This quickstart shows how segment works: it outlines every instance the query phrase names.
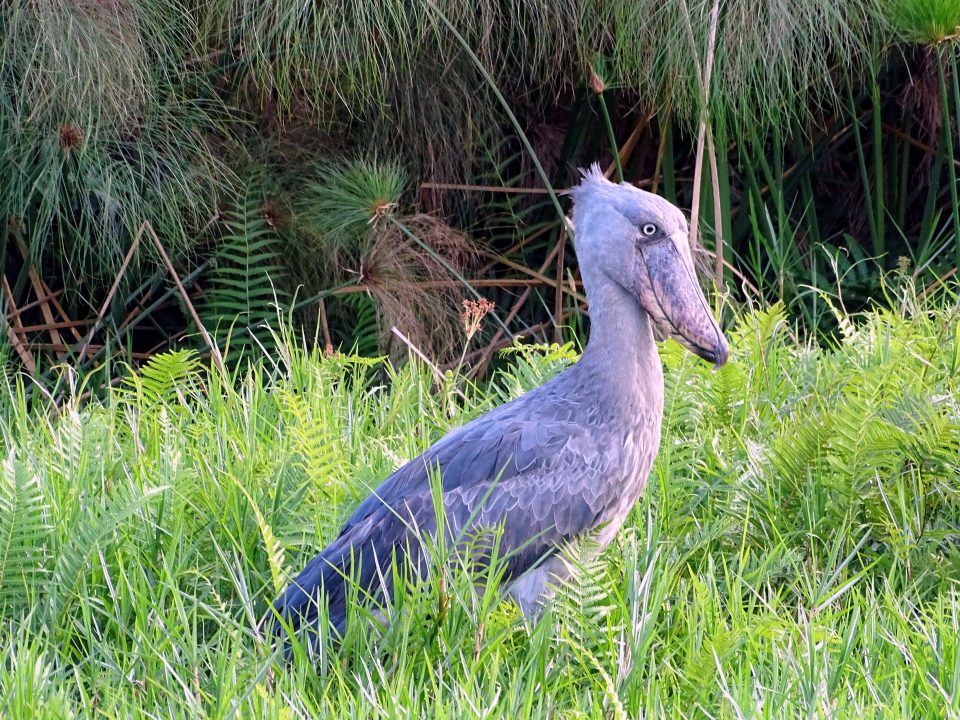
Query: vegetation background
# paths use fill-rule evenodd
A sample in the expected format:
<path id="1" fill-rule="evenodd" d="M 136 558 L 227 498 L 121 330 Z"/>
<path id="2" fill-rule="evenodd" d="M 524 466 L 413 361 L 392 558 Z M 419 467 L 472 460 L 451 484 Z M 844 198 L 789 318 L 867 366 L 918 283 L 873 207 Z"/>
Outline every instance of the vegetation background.
<path id="1" fill-rule="evenodd" d="M 0 353 L 47 381 L 61 361 L 112 378 L 114 361 L 137 364 L 160 349 L 232 344 L 235 360 L 271 339 L 257 327 L 280 316 L 331 346 L 366 354 L 407 352 L 392 327 L 438 363 L 453 364 L 462 352 L 461 300 L 482 294 L 497 303 L 493 319 L 473 342 L 468 364 L 479 374 L 514 334 L 550 339 L 581 337 L 585 319 L 571 244 L 560 218 L 566 203 L 546 191 L 576 183 L 576 168 L 598 159 L 615 175 L 661 194 L 690 210 L 702 240 L 704 267 L 722 294 L 759 305 L 780 299 L 805 332 L 827 336 L 837 329 L 822 292 L 855 311 L 878 299 L 881 273 L 900 267 L 925 286 L 953 273 L 960 253 L 957 196 L 958 145 L 957 0 L 735 0 L 478 2 L 469 6 L 442 0 L 299 3 L 77 1 L 68 3 L 11 1 L 0 12 L 0 214 L 5 285 Z"/>
<path id="2" fill-rule="evenodd" d="M 550 716 L 593 717 L 960 717 L 960 577 L 958 488 L 960 328 L 955 280 L 959 251 L 960 0 L 500 0 L 231 1 L 11 0 L 0 7 L 0 215 L 3 243 L 0 429 L 0 713 L 12 717 Z M 671 344 L 663 348 L 668 387 L 663 448 L 648 493 L 620 539 L 533 629 L 508 604 L 492 606 L 458 567 L 438 566 L 426 591 L 399 599 L 404 611 L 386 636 L 350 635 L 340 653 L 279 666 L 255 628 L 270 596 L 337 528 L 344 514 L 373 483 L 455 425 L 531 387 L 574 359 L 589 322 L 563 214 L 576 168 L 598 159 L 610 175 L 659 193 L 690 211 L 704 274 L 733 338 L 734 361 L 711 375 Z M 519 334 L 554 346 L 516 346 Z"/>

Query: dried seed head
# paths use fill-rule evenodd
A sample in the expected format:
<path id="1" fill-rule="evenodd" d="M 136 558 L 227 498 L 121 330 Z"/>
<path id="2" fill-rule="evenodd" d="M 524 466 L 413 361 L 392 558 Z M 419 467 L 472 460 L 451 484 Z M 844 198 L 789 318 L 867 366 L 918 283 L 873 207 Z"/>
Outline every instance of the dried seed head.
<path id="1" fill-rule="evenodd" d="M 261 210 L 262 215 L 268 224 L 273 230 L 278 231 L 282 228 L 283 218 L 280 208 L 274 202 L 266 202 Z"/>
<path id="2" fill-rule="evenodd" d="M 393 211 L 398 205 L 397 203 L 381 197 L 373 201 L 370 206 L 370 210 L 371 216 L 369 222 L 372 223 L 381 217 Z"/>
<path id="3" fill-rule="evenodd" d="M 60 128 L 59 135 L 59 142 L 62 149 L 68 153 L 80 146 L 83 138 L 80 129 L 70 123 L 66 123 Z"/>
<path id="4" fill-rule="evenodd" d="M 591 69 L 590 80 L 590 84 L 592 89 L 596 94 L 600 95 L 606 90 L 606 86 L 603 80 L 595 70 Z"/>
<path id="5" fill-rule="evenodd" d="M 471 300 L 467 299 L 463 300 L 464 309 L 462 315 L 464 331 L 469 342 L 479 329 L 482 319 L 490 312 L 494 310 L 495 306 L 491 301 L 485 298 L 481 298 L 477 300 Z"/>

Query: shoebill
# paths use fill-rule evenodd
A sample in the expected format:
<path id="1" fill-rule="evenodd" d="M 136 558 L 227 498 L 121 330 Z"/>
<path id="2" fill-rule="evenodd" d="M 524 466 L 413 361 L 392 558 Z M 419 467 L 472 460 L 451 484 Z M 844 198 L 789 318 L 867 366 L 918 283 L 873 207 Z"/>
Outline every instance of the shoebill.
<path id="1" fill-rule="evenodd" d="M 664 387 L 655 336 L 669 336 L 717 368 L 727 360 L 728 346 L 696 279 L 684 215 L 665 199 L 625 183 L 611 183 L 595 164 L 572 190 L 574 245 L 589 306 L 590 336 L 580 360 L 543 385 L 455 429 L 390 475 L 353 512 L 337 537 L 296 576 L 274 604 L 275 631 L 283 637 L 283 623 L 315 642 L 321 632 L 319 607 L 324 604 L 334 639 L 344 632 L 348 615 L 346 604 L 359 595 L 346 589 L 345 577 L 357 584 L 360 595 L 389 606 L 394 561 L 423 576 L 437 528 L 435 489 L 442 500 L 444 533 L 454 542 L 489 531 L 498 533 L 507 589 L 527 616 L 534 615 L 554 587 L 573 572 L 565 549 L 588 538 L 593 548 L 610 543 L 643 491 L 660 442 Z"/>

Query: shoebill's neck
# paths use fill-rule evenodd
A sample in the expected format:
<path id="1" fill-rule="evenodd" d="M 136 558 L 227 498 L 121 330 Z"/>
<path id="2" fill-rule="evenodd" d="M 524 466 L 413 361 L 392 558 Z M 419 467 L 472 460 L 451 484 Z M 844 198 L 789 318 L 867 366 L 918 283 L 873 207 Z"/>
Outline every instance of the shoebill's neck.
<path id="1" fill-rule="evenodd" d="M 631 405 L 639 403 L 653 410 L 662 411 L 663 393 L 663 379 L 662 368 L 652 330 L 650 319 L 635 296 L 617 284 L 603 278 L 585 278 L 590 320 L 590 336 L 587 346 L 579 363 L 591 377 L 592 384 L 601 392 L 606 392 L 608 401 L 614 403 L 624 401 Z"/>

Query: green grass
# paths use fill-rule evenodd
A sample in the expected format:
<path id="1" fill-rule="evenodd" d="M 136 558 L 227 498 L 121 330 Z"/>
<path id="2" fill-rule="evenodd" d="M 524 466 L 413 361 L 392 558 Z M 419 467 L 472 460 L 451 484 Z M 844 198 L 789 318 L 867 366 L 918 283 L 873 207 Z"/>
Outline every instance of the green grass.
<path id="1" fill-rule="evenodd" d="M 960 717 L 960 406 L 960 310 L 953 295 L 931 307 L 906 288 L 892 288 L 894 310 L 838 320 L 844 337 L 832 351 L 799 343 L 778 307 L 740 316 L 730 334 L 733 359 L 717 374 L 674 344 L 663 347 L 667 381 L 664 439 L 647 493 L 614 543 L 531 629 L 511 603 L 493 604 L 455 567 L 398 601 L 397 620 L 385 634 L 351 632 L 340 651 L 280 665 L 257 638 L 256 623 L 284 581 L 323 545 L 368 487 L 451 428 L 538 383 L 574 358 L 569 348 L 516 351 L 489 387 L 474 388 L 453 377 L 438 390 L 431 372 L 412 363 L 400 369 L 355 357 L 315 355 L 284 339 L 259 373 L 224 379 L 188 352 L 159 356 L 101 401 L 80 401 L 86 388 L 65 376 L 58 404 L 25 411 L 16 381 L 2 407 L 4 459 L 0 476 L 0 714 L 6 717 L 591 717 L 749 718 L 756 717 Z"/>

